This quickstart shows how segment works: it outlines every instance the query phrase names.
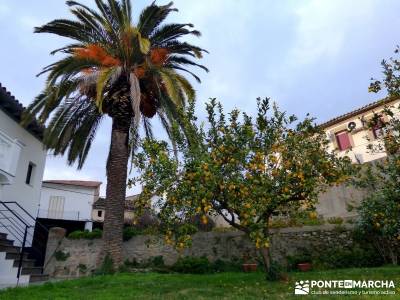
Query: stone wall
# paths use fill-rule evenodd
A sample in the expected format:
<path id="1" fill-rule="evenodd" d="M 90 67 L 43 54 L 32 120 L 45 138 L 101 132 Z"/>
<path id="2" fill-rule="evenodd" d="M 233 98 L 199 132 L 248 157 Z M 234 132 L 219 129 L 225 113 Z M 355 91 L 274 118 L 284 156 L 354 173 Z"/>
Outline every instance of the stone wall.
<path id="1" fill-rule="evenodd" d="M 145 235 L 137 236 L 124 243 L 123 250 L 125 259 L 142 262 L 156 256 L 163 256 L 166 265 L 171 265 L 181 256 L 207 256 L 211 262 L 217 259 L 230 260 L 241 258 L 245 255 L 256 258 L 258 254 L 253 244 L 243 233 L 235 231 L 227 232 L 201 232 L 194 235 L 192 247 L 184 250 L 183 253 L 179 253 L 170 246 L 165 244 L 162 239 L 154 236 Z M 45 263 L 45 272 L 54 278 L 68 278 L 88 275 L 98 267 L 97 258 L 102 247 L 102 239 L 86 240 L 76 240 L 65 238 L 65 230 L 53 227 L 50 231 Z M 271 250 L 272 258 L 282 264 L 286 264 L 286 257 L 307 249 L 317 251 L 323 251 L 323 249 L 352 245 L 351 232 L 349 228 L 340 231 L 336 230 L 334 225 L 323 225 L 321 226 L 306 226 L 299 228 L 291 228 L 277 229 L 272 231 Z"/>

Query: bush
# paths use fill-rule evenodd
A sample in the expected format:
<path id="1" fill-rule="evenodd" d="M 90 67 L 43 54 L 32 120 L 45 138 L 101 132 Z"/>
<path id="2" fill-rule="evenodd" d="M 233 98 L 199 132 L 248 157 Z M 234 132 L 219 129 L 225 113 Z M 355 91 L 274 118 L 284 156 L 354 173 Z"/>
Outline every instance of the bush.
<path id="1" fill-rule="evenodd" d="M 362 248 L 358 245 L 353 246 L 352 248 L 332 249 L 328 249 L 318 254 L 320 255 L 314 259 L 313 262 L 317 268 L 326 269 L 346 268 L 353 267 L 375 267 L 383 265 L 383 261 L 381 257 L 377 251 L 371 247 L 367 248 Z"/>
<path id="2" fill-rule="evenodd" d="M 126 241 L 130 240 L 131 238 L 140 234 L 141 234 L 141 230 L 137 229 L 139 228 L 131 227 L 127 227 L 123 229 L 123 240 Z"/>
<path id="3" fill-rule="evenodd" d="M 266 279 L 269 281 L 277 281 L 281 279 L 286 276 L 285 275 L 284 268 L 276 262 L 272 261 L 271 264 L 270 268 L 266 274 Z"/>
<path id="4" fill-rule="evenodd" d="M 298 254 L 290 256 L 287 256 L 287 268 L 289 271 L 298 270 L 298 269 L 297 265 L 300 263 L 305 263 L 310 262 L 310 264 L 313 260 L 310 252 L 306 250 L 300 250 Z"/>
<path id="5" fill-rule="evenodd" d="M 150 265 L 153 267 L 164 267 L 165 265 L 164 261 L 163 256 L 159 255 L 161 256 L 156 256 L 151 258 L 150 261 Z"/>
<path id="6" fill-rule="evenodd" d="M 178 261 L 172 266 L 172 270 L 179 273 L 201 274 L 211 273 L 212 271 L 211 265 L 207 258 L 205 257 L 182 257 L 178 259 Z"/>
<path id="7" fill-rule="evenodd" d="M 96 275 L 103 275 L 114 274 L 115 272 L 115 270 L 113 266 L 113 260 L 109 254 L 107 254 L 104 259 L 102 264 L 99 269 L 98 269 L 93 273 Z"/>
<path id="8" fill-rule="evenodd" d="M 131 261 L 128 259 L 127 258 L 124 262 L 124 265 L 129 268 L 136 268 L 140 266 L 140 265 L 136 260 L 134 257 Z"/>
<path id="9" fill-rule="evenodd" d="M 80 230 L 75 231 L 71 232 L 68 236 L 68 238 L 73 239 L 92 239 L 101 238 L 102 236 L 102 230 L 97 228 L 91 231 L 87 230 L 82 231 Z"/>
<path id="10" fill-rule="evenodd" d="M 330 217 L 332 218 L 328 218 L 327 221 L 330 224 L 334 224 L 339 225 L 343 224 L 344 221 L 343 218 L 339 217 Z"/>
<path id="11" fill-rule="evenodd" d="M 152 210 L 148 209 L 143 212 L 143 213 L 138 219 L 137 223 L 135 226 L 136 228 L 141 229 L 151 228 L 158 227 L 160 222 Z"/>
<path id="12" fill-rule="evenodd" d="M 59 250 L 54 253 L 54 256 L 57 261 L 66 261 L 70 256 L 70 254 L 68 252 L 66 253 L 62 251 Z"/>
<path id="13" fill-rule="evenodd" d="M 226 261 L 219 259 L 218 259 L 211 263 L 211 270 L 214 272 L 236 272 L 241 271 L 242 267 L 242 262 L 236 261 Z"/>

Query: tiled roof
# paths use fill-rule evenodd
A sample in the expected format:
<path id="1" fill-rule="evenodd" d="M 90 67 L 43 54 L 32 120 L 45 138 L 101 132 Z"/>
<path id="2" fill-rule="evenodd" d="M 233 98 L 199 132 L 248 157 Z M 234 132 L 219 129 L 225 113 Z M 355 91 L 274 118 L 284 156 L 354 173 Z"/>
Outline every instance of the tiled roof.
<path id="1" fill-rule="evenodd" d="M 20 124 L 22 115 L 25 109 L 21 103 L 4 87 L 0 84 L 0 109 L 4 111 L 8 115 L 18 123 Z M 43 135 L 44 127 L 40 125 L 40 124 L 35 120 L 28 124 L 27 128 L 25 129 L 37 138 L 41 140 L 43 139 Z"/>
<path id="2" fill-rule="evenodd" d="M 97 201 L 93 204 L 93 208 L 96 209 L 104 209 L 105 207 L 105 198 L 101 197 L 99 197 Z"/>
<path id="3" fill-rule="evenodd" d="M 347 113 L 336 117 L 319 125 L 320 127 L 324 129 L 330 126 L 338 123 L 347 119 L 366 112 L 383 105 L 394 101 L 398 99 L 396 98 L 392 98 L 388 97 L 371 103 Z"/>
<path id="4" fill-rule="evenodd" d="M 102 182 L 96 181 L 92 181 L 74 180 L 44 180 L 43 183 L 49 183 L 58 184 L 69 185 L 87 187 L 94 187 L 94 188 L 99 186 L 103 183 Z"/>

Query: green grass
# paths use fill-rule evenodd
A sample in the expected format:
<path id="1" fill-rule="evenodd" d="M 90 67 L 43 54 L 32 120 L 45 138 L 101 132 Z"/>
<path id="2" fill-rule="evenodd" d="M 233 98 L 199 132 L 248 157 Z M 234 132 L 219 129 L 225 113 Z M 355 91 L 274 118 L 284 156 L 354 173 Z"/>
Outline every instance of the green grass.
<path id="1" fill-rule="evenodd" d="M 4 300 L 8 299 L 13 300 L 22 299 L 26 300 L 67 299 L 103 300 L 108 299 L 143 299 L 147 300 L 156 299 L 400 299 L 400 267 L 380 267 L 382 268 L 347 269 L 324 271 L 315 271 L 306 273 L 294 272 L 289 274 L 289 282 L 265 282 L 263 273 L 223 273 L 207 275 L 166 274 L 148 273 L 127 273 L 112 275 L 91 277 L 45 284 L 44 285 L 10 289 L 0 292 L 0 299 Z M 305 279 L 331 280 L 335 279 L 374 280 L 395 280 L 396 290 L 396 296 L 353 296 L 349 297 L 337 296 L 294 296 L 294 281 Z"/>

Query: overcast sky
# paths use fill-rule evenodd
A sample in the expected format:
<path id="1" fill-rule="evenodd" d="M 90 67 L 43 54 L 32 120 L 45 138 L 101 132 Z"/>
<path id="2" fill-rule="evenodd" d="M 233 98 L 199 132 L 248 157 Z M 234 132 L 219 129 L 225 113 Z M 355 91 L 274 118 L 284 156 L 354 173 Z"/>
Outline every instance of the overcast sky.
<path id="1" fill-rule="evenodd" d="M 198 113 L 204 116 L 204 103 L 210 97 L 215 97 L 222 102 L 227 110 L 237 107 L 249 113 L 255 112 L 255 98 L 269 96 L 282 108 L 301 117 L 308 113 L 317 118 L 319 123 L 378 99 L 379 95 L 369 94 L 367 90 L 371 76 L 379 77 L 381 71 L 380 61 L 391 56 L 395 47 L 399 42 L 400 14 L 400 1 L 392 0 L 303 0 L 284 1 L 248 0 L 175 0 L 175 6 L 180 10 L 167 20 L 193 23 L 203 36 L 193 41 L 211 52 L 201 62 L 210 68 L 210 73 L 198 72 L 202 79 L 202 84 L 194 84 L 198 94 Z M 33 34 L 33 27 L 41 25 L 55 18 L 68 17 L 69 13 L 63 0 L 0 0 L 0 31 L 1 35 L 0 58 L 0 82 L 26 106 L 43 87 L 44 78 L 34 76 L 45 66 L 53 62 L 55 58 L 49 55 L 50 51 L 65 44 L 68 40 L 45 34 Z M 105 165 L 110 139 L 110 120 L 103 123 L 83 169 L 79 171 L 66 165 L 65 158 L 48 156 L 44 179 L 75 179 L 98 180 L 103 182 L 101 193 L 105 194 Z M 133 1 L 135 16 L 150 1 Z M 132 194 L 138 191 L 140 186 L 127 192 Z M 86 4 L 93 4 L 93 0 L 84 0 Z M 163 5 L 169 1 L 156 1 Z"/>

